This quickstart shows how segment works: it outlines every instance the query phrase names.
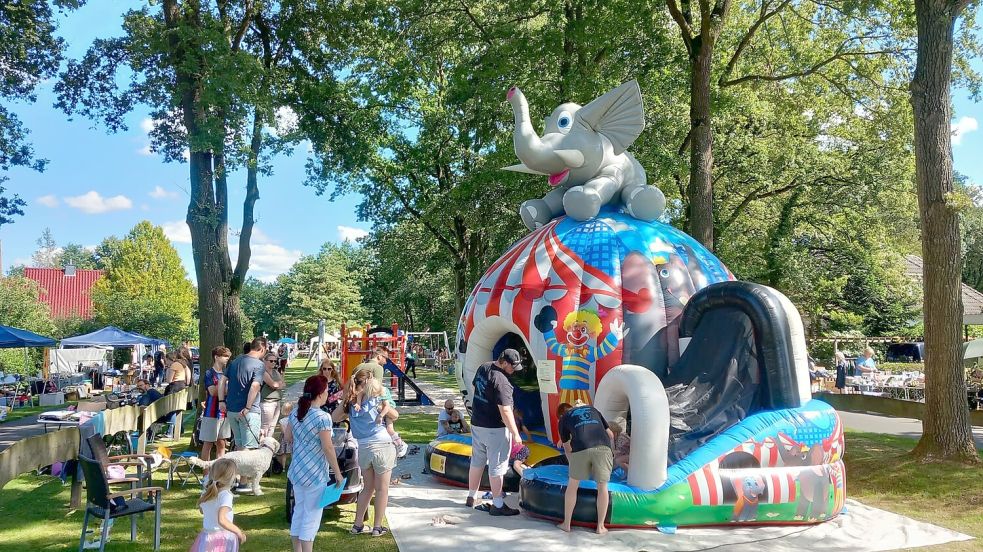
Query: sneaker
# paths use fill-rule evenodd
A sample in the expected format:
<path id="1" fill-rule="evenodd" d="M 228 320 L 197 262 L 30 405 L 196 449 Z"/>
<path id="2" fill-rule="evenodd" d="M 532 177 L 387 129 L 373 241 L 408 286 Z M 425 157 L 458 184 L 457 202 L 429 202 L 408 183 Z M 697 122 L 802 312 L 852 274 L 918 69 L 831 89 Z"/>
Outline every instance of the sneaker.
<path id="1" fill-rule="evenodd" d="M 383 536 L 389 533 L 389 529 L 385 527 L 373 527 L 371 534 L 372 537 L 376 537 Z"/>
<path id="2" fill-rule="evenodd" d="M 487 500 L 492 500 L 493 498 L 491 491 L 488 491 L 482 495 L 482 499 Z M 507 493 L 503 491 L 501 495 L 503 499 L 507 497 Z"/>
<path id="3" fill-rule="evenodd" d="M 474 508 L 475 506 L 476 501 L 475 497 L 468 497 L 466 500 L 466 506 L 469 508 Z"/>
<path id="4" fill-rule="evenodd" d="M 394 441 L 397 453 L 397 458 L 404 458 L 407 454 L 409 447 L 402 439 L 398 439 Z"/>
<path id="5" fill-rule="evenodd" d="M 363 525 L 364 526 L 359 526 L 353 525 L 351 529 L 350 528 L 350 533 L 353 535 L 357 535 L 362 534 L 368 532 L 366 527 Z"/>
<path id="6" fill-rule="evenodd" d="M 489 514 L 493 516 L 514 516 L 519 514 L 521 512 L 519 510 L 511 508 L 507 504 L 503 504 L 503 506 L 499 508 L 492 505 L 489 510 Z"/>

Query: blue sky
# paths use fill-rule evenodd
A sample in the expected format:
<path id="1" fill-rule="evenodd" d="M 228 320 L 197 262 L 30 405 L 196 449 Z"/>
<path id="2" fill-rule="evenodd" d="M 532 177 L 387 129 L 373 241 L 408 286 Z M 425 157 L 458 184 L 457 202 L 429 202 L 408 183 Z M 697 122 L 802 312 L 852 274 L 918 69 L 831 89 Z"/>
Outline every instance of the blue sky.
<path id="1" fill-rule="evenodd" d="M 147 133 L 150 123 L 146 110 L 140 108 L 128 117 L 129 132 L 110 135 L 91 121 L 78 117 L 73 121 L 54 108 L 53 81 L 41 84 L 35 104 L 14 104 L 13 109 L 32 132 L 29 138 L 39 156 L 51 160 L 45 173 L 16 168 L 9 174 L 8 191 L 18 194 L 29 203 L 24 216 L 0 228 L 4 271 L 17 264 L 28 264 L 42 230 L 49 226 L 58 244 L 72 242 L 92 247 L 109 235 L 122 235 L 143 219 L 164 227 L 194 279 L 189 233 L 184 222 L 188 200 L 188 165 L 163 162 L 161 158 L 149 153 Z M 315 253 L 324 242 L 362 235 L 369 227 L 355 218 L 356 195 L 330 202 L 303 185 L 306 150 L 302 145 L 291 155 L 276 159 L 274 176 L 261 178 L 257 225 L 250 274 L 266 281 L 285 271 L 302 255 Z M 121 15 L 128 6 L 143 2 L 94 0 L 81 9 L 61 17 L 59 33 L 69 42 L 68 58 L 80 57 L 94 38 L 121 34 Z M 983 108 L 961 90 L 954 90 L 956 135 L 953 141 L 955 168 L 977 184 L 983 184 L 983 132 L 979 129 Z M 244 191 L 244 174 L 230 176 L 230 226 L 237 229 L 241 224 L 241 203 Z"/>
<path id="2" fill-rule="evenodd" d="M 70 122 L 54 105 L 53 82 L 45 82 L 37 89 L 38 100 L 33 104 L 14 104 L 14 110 L 31 133 L 29 138 L 39 156 L 51 161 L 43 174 L 20 168 L 9 172 L 8 192 L 17 193 L 28 202 L 25 215 L 0 228 L 4 271 L 17 264 L 28 264 L 42 230 L 49 226 L 59 246 L 71 242 L 93 247 L 109 235 L 122 236 L 139 221 L 148 220 L 163 227 L 177 249 L 193 281 L 194 275 L 189 233 L 184 223 L 190 190 L 187 164 L 164 163 L 161 157 L 149 153 L 147 131 L 151 122 L 145 109 L 139 108 L 128 117 L 129 132 L 112 134 L 81 116 Z M 273 176 L 260 178 L 260 198 L 256 208 L 258 233 L 253 236 L 252 276 L 268 280 L 287 270 L 302 254 L 316 253 L 322 244 L 364 234 L 369 226 L 356 220 L 355 206 L 360 198 L 351 195 L 332 202 L 303 185 L 306 147 L 300 145 L 292 155 L 275 159 Z M 79 58 L 95 38 L 121 34 L 121 15 L 132 2 L 93 0 L 81 9 L 61 17 L 59 33 L 69 42 L 68 58 Z M 230 175 L 230 228 L 240 228 L 246 175 L 242 172 Z"/>

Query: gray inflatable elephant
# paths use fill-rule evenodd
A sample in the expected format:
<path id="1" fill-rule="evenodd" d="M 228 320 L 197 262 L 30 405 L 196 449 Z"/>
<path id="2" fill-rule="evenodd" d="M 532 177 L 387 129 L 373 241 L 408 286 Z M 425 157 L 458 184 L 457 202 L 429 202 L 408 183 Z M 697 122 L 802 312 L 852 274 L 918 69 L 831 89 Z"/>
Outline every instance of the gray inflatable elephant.
<path id="1" fill-rule="evenodd" d="M 546 119 L 545 134 L 540 138 L 532 127 L 526 99 L 517 87 L 510 88 L 507 95 L 515 116 L 514 147 L 521 164 L 510 166 L 507 170 L 548 176 L 548 183 L 554 188 L 545 197 L 524 202 L 520 208 L 520 215 L 527 228 L 533 230 L 564 214 L 581 221 L 595 217 L 602 206 L 608 204 L 623 205 L 628 214 L 641 220 L 650 221 L 657 219 L 665 210 L 665 197 L 658 188 L 647 184 L 645 170 L 626 149 L 637 139 L 644 127 L 644 116 L 639 85 L 634 79 L 610 91 L 584 106 L 573 103 L 563 103 Z"/>

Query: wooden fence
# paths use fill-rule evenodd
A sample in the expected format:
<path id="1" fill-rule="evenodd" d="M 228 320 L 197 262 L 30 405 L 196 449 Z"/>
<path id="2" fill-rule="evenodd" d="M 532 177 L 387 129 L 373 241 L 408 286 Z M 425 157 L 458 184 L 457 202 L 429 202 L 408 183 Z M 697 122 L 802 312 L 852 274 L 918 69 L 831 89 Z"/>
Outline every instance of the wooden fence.
<path id="1" fill-rule="evenodd" d="M 78 427 L 69 427 L 48 433 L 22 439 L 0 453 L 0 489 L 21 474 L 60 462 L 65 462 L 77 458 L 80 446 L 80 433 Z M 192 386 L 185 390 L 163 397 L 146 407 L 132 406 L 104 410 L 96 415 L 100 433 L 104 435 L 113 435 L 120 432 L 140 431 L 137 452 L 145 453 L 147 429 L 158 419 L 172 412 L 178 412 L 177 423 L 177 435 L 180 435 L 182 418 L 189 400 L 197 400 L 197 386 Z"/>

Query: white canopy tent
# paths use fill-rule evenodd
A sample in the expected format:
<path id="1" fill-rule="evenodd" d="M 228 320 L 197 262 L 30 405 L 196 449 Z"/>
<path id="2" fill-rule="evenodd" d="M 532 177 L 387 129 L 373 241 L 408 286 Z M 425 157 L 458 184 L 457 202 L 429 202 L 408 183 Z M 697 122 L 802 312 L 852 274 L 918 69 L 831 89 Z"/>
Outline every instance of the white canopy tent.
<path id="1" fill-rule="evenodd" d="M 107 358 L 107 352 L 113 349 L 110 347 L 87 347 L 85 348 L 59 349 L 50 349 L 49 360 L 49 373 L 52 375 L 58 374 L 59 375 L 74 374 L 80 372 L 79 366 L 86 367 L 90 367 L 94 365 L 105 365 Z"/>

